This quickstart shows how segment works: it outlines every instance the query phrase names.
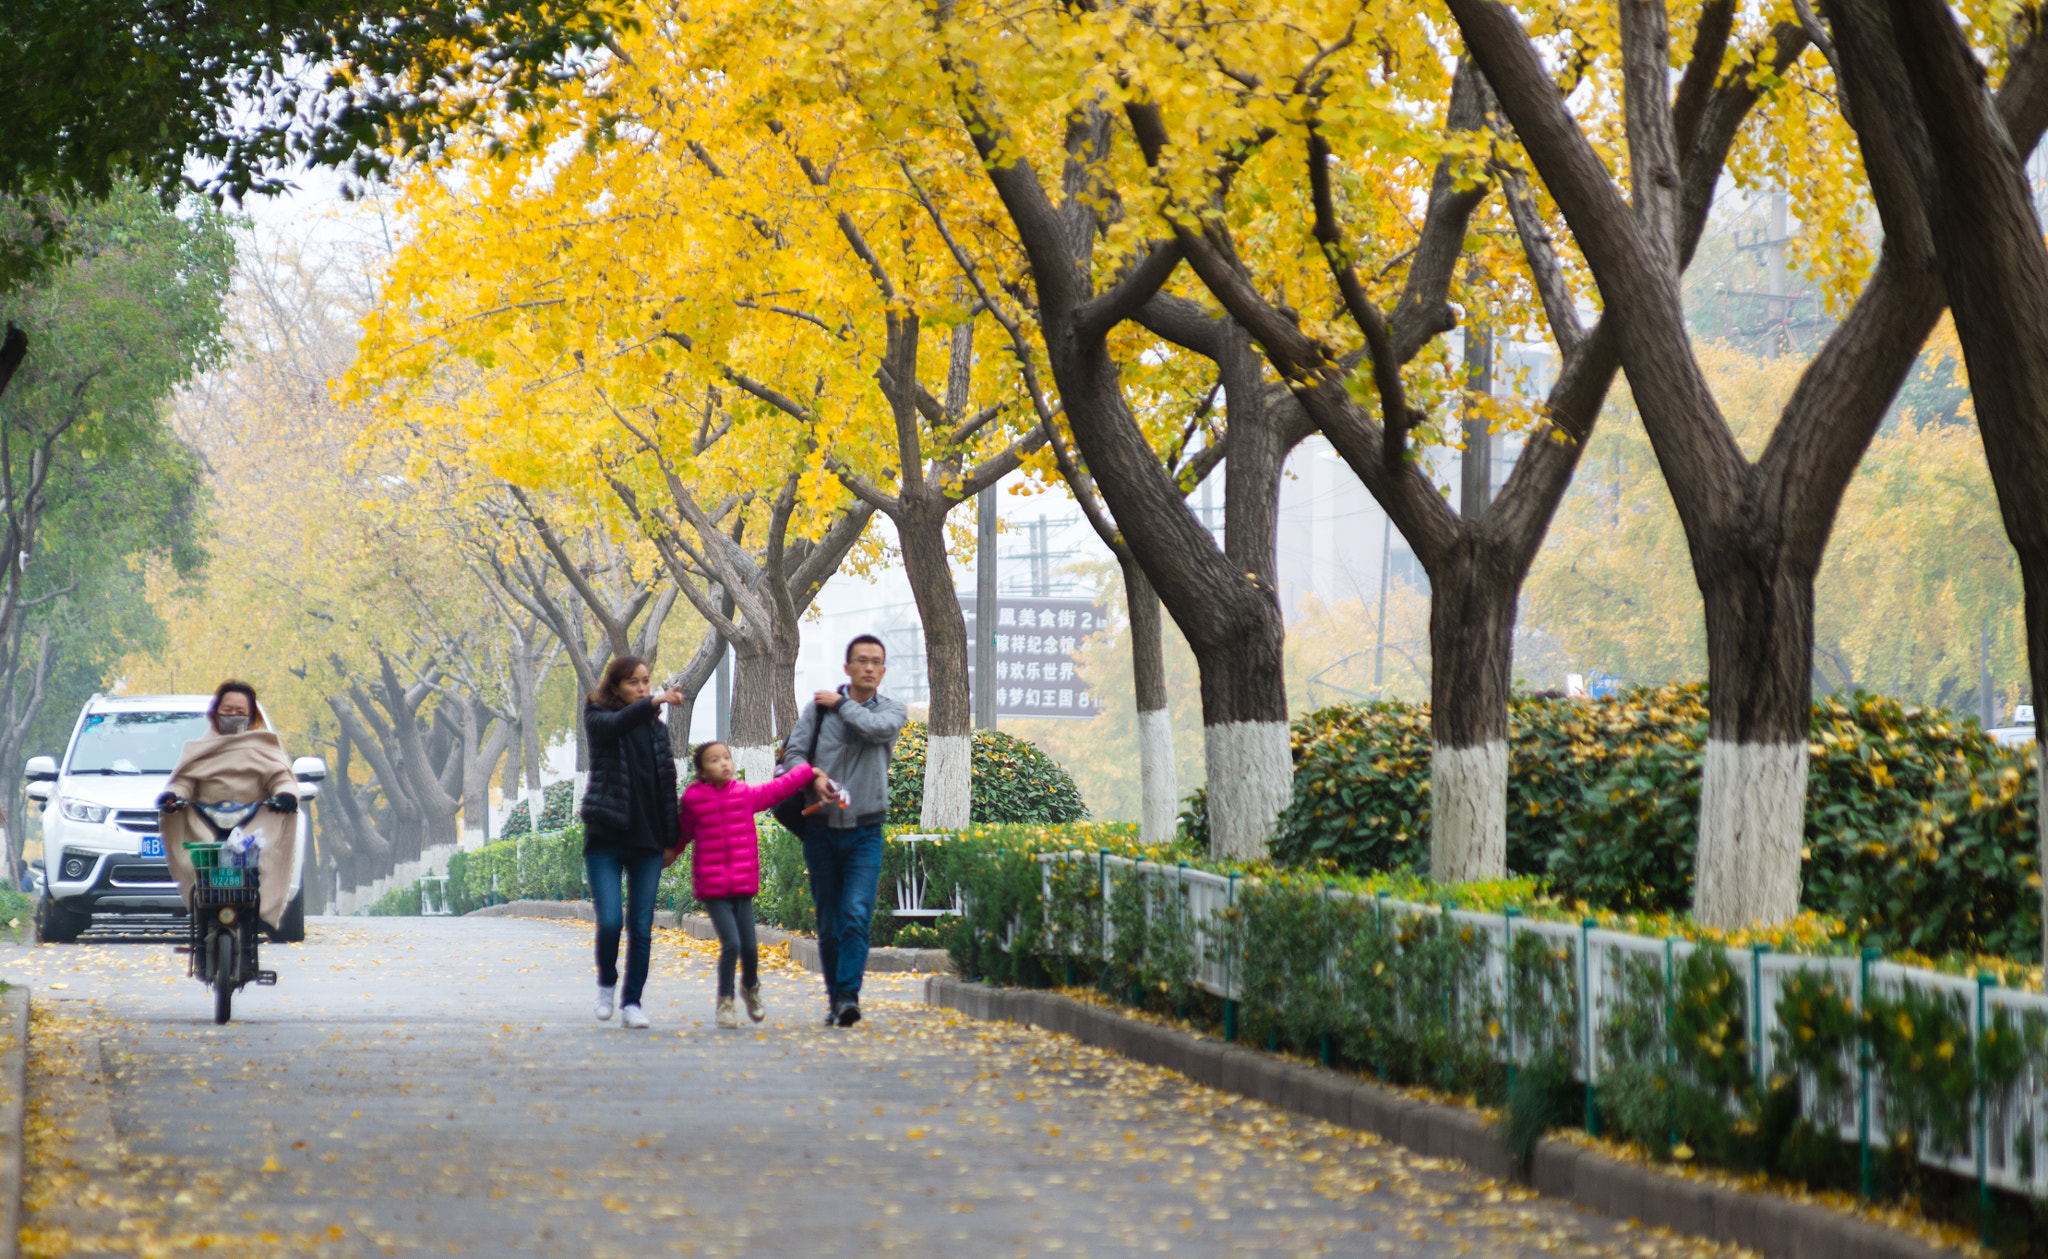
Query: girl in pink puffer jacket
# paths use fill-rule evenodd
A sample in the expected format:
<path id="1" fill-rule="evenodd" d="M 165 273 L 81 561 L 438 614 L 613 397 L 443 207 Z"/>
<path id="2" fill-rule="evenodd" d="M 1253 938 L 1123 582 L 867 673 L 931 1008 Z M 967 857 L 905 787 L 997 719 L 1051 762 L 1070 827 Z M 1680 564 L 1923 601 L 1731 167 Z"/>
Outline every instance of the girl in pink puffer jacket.
<path id="1" fill-rule="evenodd" d="M 755 814 L 773 808 L 814 783 L 828 782 L 825 773 L 802 764 L 766 784 L 754 786 L 737 780 L 731 751 L 721 742 L 700 743 L 692 755 L 697 777 L 682 795 L 679 806 L 679 845 L 695 843 L 692 866 L 694 894 L 712 920 L 721 944 L 716 1022 L 722 1028 L 738 1027 L 734 998 L 734 963 L 741 965 L 744 996 L 751 1019 L 758 1023 L 766 1016 L 758 985 L 758 957 L 752 901 L 759 891 L 760 866 Z"/>

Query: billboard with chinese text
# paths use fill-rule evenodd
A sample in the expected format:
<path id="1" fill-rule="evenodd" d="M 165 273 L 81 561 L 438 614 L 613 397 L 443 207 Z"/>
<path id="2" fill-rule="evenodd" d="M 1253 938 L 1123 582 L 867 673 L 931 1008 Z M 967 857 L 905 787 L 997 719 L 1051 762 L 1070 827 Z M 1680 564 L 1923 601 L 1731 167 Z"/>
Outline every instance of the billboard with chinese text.
<path id="1" fill-rule="evenodd" d="M 1103 612 L 1092 600 L 1028 596 L 999 598 L 996 609 L 994 666 L 998 717 L 1089 719 L 1101 713 L 1100 701 L 1078 670 L 1078 651 L 1090 636 L 1107 626 Z M 975 597 L 962 594 L 960 602 L 969 627 L 969 667 L 980 686 Z"/>

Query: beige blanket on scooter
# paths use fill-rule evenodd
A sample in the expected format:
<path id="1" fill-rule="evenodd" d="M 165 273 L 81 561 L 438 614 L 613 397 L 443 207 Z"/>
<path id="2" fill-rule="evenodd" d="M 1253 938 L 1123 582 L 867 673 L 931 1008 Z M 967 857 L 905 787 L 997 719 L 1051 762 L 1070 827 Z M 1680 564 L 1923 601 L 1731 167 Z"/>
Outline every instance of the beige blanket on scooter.
<path id="1" fill-rule="evenodd" d="M 180 798 L 211 804 L 227 802 L 247 803 L 298 790 L 289 760 L 275 732 L 254 730 L 234 735 L 210 735 L 187 742 L 166 789 Z M 260 917 L 274 928 L 280 926 L 288 895 L 298 833 L 297 818 L 264 808 L 246 825 L 263 836 L 257 865 L 260 883 Z M 215 842 L 217 837 L 200 813 L 190 808 L 159 816 L 166 860 L 189 906 L 196 876 L 183 842 Z"/>

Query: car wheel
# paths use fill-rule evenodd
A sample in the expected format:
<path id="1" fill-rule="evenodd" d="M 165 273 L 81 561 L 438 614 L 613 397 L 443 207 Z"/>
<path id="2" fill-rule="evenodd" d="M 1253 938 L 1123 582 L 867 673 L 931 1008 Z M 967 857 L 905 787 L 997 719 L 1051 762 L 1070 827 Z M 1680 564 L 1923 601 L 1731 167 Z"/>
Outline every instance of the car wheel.
<path id="1" fill-rule="evenodd" d="M 59 902 L 46 895 L 38 901 L 37 916 L 38 940 L 45 943 L 73 943 L 90 924 L 90 913 L 76 914 Z"/>
<path id="2" fill-rule="evenodd" d="M 304 893 L 303 888 L 288 904 L 281 918 L 280 926 L 268 933 L 274 943 L 302 943 L 305 938 L 305 924 Z"/>

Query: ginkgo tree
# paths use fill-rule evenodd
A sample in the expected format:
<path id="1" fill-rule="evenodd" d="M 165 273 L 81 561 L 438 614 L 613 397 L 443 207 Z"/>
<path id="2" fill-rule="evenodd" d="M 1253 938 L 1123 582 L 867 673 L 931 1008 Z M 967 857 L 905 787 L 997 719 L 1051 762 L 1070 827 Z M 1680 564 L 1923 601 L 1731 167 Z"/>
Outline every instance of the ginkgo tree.
<path id="1" fill-rule="evenodd" d="M 1505 873 L 1506 743 L 1511 638 L 1522 584 L 1591 432 L 1616 368 L 1610 328 L 1582 326 L 1575 256 L 1553 243 L 1552 215 L 1497 118 L 1484 76 L 1443 49 L 1431 5 L 1382 11 L 1314 6 L 1282 13 L 1201 6 L 1152 8 L 1144 25 L 1076 22 L 1077 33 L 1116 65 L 1116 102 L 1144 156 L 1155 220 L 1222 305 L 1251 331 L 1276 371 L 1400 528 L 1431 580 L 1432 723 L 1431 873 L 1446 882 Z M 1792 53 L 1771 38 L 1730 40 L 1725 30 L 1698 53 L 1686 91 L 1690 165 L 1684 215 L 1688 256 L 1706 217 L 1713 178 L 1758 97 L 1757 75 L 1782 67 Z M 1443 337 L 1460 320 L 1453 301 L 1464 307 L 1467 360 L 1496 331 L 1555 346 L 1559 370 L 1539 408 L 1499 399 L 1462 399 Z M 1518 462 L 1496 498 L 1480 480 L 1454 509 L 1416 453 L 1427 442 L 1446 443 L 1460 409 L 1529 431 Z"/>
<path id="2" fill-rule="evenodd" d="M 150 573 L 151 599 L 166 626 L 162 650 L 129 659 L 121 670 L 129 688 L 205 693 L 227 676 L 255 683 L 270 717 L 294 752 L 328 754 L 332 772 L 319 832 L 320 876 L 306 880 L 316 909 L 327 890 L 369 883 L 433 847 L 459 842 L 458 814 L 475 842 L 485 827 L 490 779 L 521 721 L 508 677 L 513 627 L 464 561 L 464 500 L 433 481 L 412 478 L 391 452 L 365 451 L 366 416 L 332 401 L 328 386 L 354 353 L 352 302 L 334 273 L 346 265 L 257 249 L 246 250 L 232 309 L 233 354 L 179 403 L 180 434 L 204 460 L 213 507 L 206 532 L 211 564 L 204 580 L 184 581 L 163 566 Z"/>
<path id="3" fill-rule="evenodd" d="M 1890 128 L 1907 112 L 1909 96 L 1879 92 L 1847 111 L 1836 106 L 1835 41 L 1801 5 L 1752 14 L 1715 2 L 1673 19 L 1659 0 L 1625 0 L 1614 12 L 1512 7 L 1493 0 L 1447 0 L 1461 36 L 1589 266 L 1617 332 L 1615 346 L 1686 532 L 1693 574 L 1704 597 L 1711 717 L 1704 767 L 1694 913 L 1717 927 L 1780 920 L 1798 912 L 1813 644 L 1813 585 L 1846 485 L 1947 298 L 1924 230 L 1900 230 L 1916 188 L 1901 184 L 1873 267 L 1858 216 L 1867 194 L 1858 156 L 1890 159 Z M 1723 164 L 1696 167 L 1694 74 L 1670 84 L 1674 44 L 1689 44 L 1718 74 L 1730 32 L 1745 23 L 1775 24 L 1768 37 L 1781 51 L 1799 46 L 1759 105 L 1754 146 L 1738 146 L 1725 167 L 1738 178 L 1782 183 L 1805 224 L 1806 262 L 1848 310 L 1799 380 L 1761 451 L 1752 457 L 1734 437 L 1689 334 L 1679 279 L 1691 246 L 1687 207 L 1703 179 L 1710 189 Z M 2017 153 L 2031 152 L 2048 120 L 2048 95 L 2041 86 L 2048 48 L 2025 22 L 1995 59 L 2004 74 L 1987 107 Z M 1567 43 L 1580 52 L 1571 65 L 1604 64 L 1620 92 L 1566 98 L 1549 52 Z M 1983 30 L 2007 29 L 1987 7 Z"/>
<path id="4" fill-rule="evenodd" d="M 888 153 L 979 304 L 1002 331 L 1003 348 L 1037 380 L 1032 404 L 1071 430 L 1082 467 L 1139 564 L 1193 647 L 1200 662 L 1213 846 L 1232 856 L 1258 855 L 1290 787 L 1281 615 L 1275 578 L 1274 515 L 1284 454 L 1310 429 L 1292 399 L 1263 379 L 1249 337 L 1209 306 L 1152 301 L 1186 294 L 1160 292 L 1177 259 L 1161 253 L 1130 272 L 1122 286 L 1088 277 L 1121 273 L 1134 257 L 1106 189 L 1092 184 L 1083 154 L 1096 137 L 1092 122 L 1073 126 L 1059 100 L 1020 101 L 1034 143 L 1048 140 L 1051 169 L 1066 168 L 1069 185 L 1050 192 L 1041 184 L 1021 220 L 1000 182 L 989 181 L 986 149 L 1008 144 L 980 119 L 965 118 L 928 30 L 934 11 L 883 4 L 789 11 L 770 24 L 737 6 L 692 9 L 685 17 L 705 75 L 731 83 L 760 112 L 822 116 L 843 132 L 849 151 Z M 1227 510 L 1221 546 L 1184 501 L 1185 486 L 1168 464 L 1187 419 L 1142 404 L 1152 370 L 1183 370 L 1203 358 L 1211 380 L 1227 372 L 1236 377 L 1222 388 L 1229 454 L 1222 466 Z M 1022 62 L 1002 86 L 1027 93 L 1065 90 Z M 990 47 L 1008 43 L 990 27 Z"/>
<path id="5" fill-rule="evenodd" d="M 763 111 L 721 79 L 695 78 L 674 59 L 701 51 L 667 43 L 653 22 L 648 37 L 623 39 L 606 99 L 649 100 L 625 138 L 550 167 L 530 185 L 500 166 L 463 181 L 423 181 L 415 191 L 416 236 L 434 244 L 400 260 L 386 332 L 372 334 L 362 379 L 396 366 L 370 361 L 387 346 L 474 344 L 476 379 L 531 380 L 541 367 L 507 369 L 507 347 L 555 320 L 600 327 L 591 311 L 640 308 L 642 335 L 624 347 L 555 349 L 566 375 L 619 423 L 633 452 L 602 476 L 634 520 L 656 538 L 673 571 L 706 584 L 700 614 L 737 632 L 775 617 L 773 583 L 761 584 L 777 546 L 763 547 L 753 568 L 730 568 L 738 552 L 713 537 L 745 505 L 750 474 L 770 530 L 786 527 L 777 500 L 812 494 L 801 478 L 776 486 L 762 450 L 789 451 L 838 478 L 862 506 L 891 516 L 925 624 L 933 738 L 924 796 L 926 825 L 957 826 L 967 822 L 967 645 L 947 555 L 946 517 L 955 505 L 1028 462 L 1038 475 L 1059 475 L 1038 452 L 1057 407 L 1034 377 L 1036 352 L 990 327 L 976 353 L 975 326 L 995 320 L 956 261 L 929 209 L 938 191 L 891 158 L 863 165 L 816 110 Z M 507 261 L 482 267 L 448 241 L 478 240 L 494 232 Z M 697 501 L 703 474 L 739 452 L 743 459 L 720 493 Z M 594 118 L 566 100 L 548 124 L 568 135 Z M 734 740 L 753 758 L 746 667 Z M 833 543 L 788 572 L 829 573 L 844 548 Z M 577 288 L 581 271 L 604 277 L 586 299 Z M 693 431 L 672 422 L 678 406 L 698 417 Z M 792 590 L 799 610 L 810 598 L 807 575 Z M 441 320 L 424 339 L 413 311 Z M 1151 812 L 1170 820 L 1170 785 Z M 635 458 L 661 474 L 635 481 Z M 794 658 L 794 621 L 779 652 Z M 606 212 L 593 224 L 584 207 L 602 203 Z M 496 286 L 478 290 L 477 275 L 498 277 Z M 606 265 L 632 262 L 625 279 Z"/>
<path id="6" fill-rule="evenodd" d="M 955 830 L 969 823 L 969 695 L 966 632 L 948 554 L 947 521 L 952 509 L 1017 469 L 1046 438 L 1037 413 L 1020 393 L 1016 366 L 1001 355 L 977 364 L 974 325 L 981 316 L 896 163 L 854 150 L 810 113 L 750 110 L 723 79 L 698 79 L 696 87 L 650 91 L 658 106 L 635 117 L 662 156 L 618 201 L 694 218 L 690 233 L 718 244 L 686 273 L 649 275 L 642 281 L 657 294 L 690 293 L 663 314 L 663 334 L 739 394 L 802 424 L 826 465 L 858 500 L 891 520 L 923 626 L 929 690 L 928 734 L 921 825 Z M 690 48 L 656 36 L 629 44 L 620 75 L 639 84 L 690 83 Z M 636 257 L 660 258 L 652 242 L 637 241 Z"/>
<path id="7" fill-rule="evenodd" d="M 545 156 L 420 171 L 404 202 L 414 233 L 388 269 L 385 299 L 371 319 L 351 381 L 354 396 L 380 398 L 387 428 L 424 448 L 455 449 L 501 484 L 547 491 L 653 550 L 674 588 L 734 651 L 738 670 L 731 738 L 742 769 L 756 779 L 769 771 L 774 736 L 796 722 L 793 676 L 802 616 L 823 584 L 861 541 L 873 510 L 840 487 L 800 421 L 743 394 L 684 344 L 691 333 L 661 323 L 690 278 L 672 273 L 640 284 L 638 265 L 718 256 L 695 235 L 706 223 L 632 206 L 591 215 L 615 187 L 634 187 L 661 156 L 631 145 L 583 150 L 561 165 Z M 580 116 L 566 104 L 551 124 L 575 135 Z"/>
<path id="8" fill-rule="evenodd" d="M 2038 499 L 2048 480 L 2048 249 L 2025 169 L 2048 112 L 2048 77 L 2039 10 L 1983 5 L 1965 6 L 1966 27 L 1955 8 L 1925 0 L 1832 0 L 1825 7 L 1838 47 L 1834 62 L 1843 83 L 1843 113 L 1856 129 L 1871 188 L 1888 240 L 1898 240 L 1898 251 L 1931 266 L 1945 290 L 1971 380 L 1981 436 L 2006 532 L 2019 560 L 2033 694 L 2038 701 L 2048 689 L 2048 519 Z M 2037 782 L 2048 778 L 2048 723 L 2036 707 Z M 1991 72 L 2004 70 L 1996 99 L 1982 89 Z M 2041 854 L 2048 858 L 2048 833 L 2036 821 Z"/>

